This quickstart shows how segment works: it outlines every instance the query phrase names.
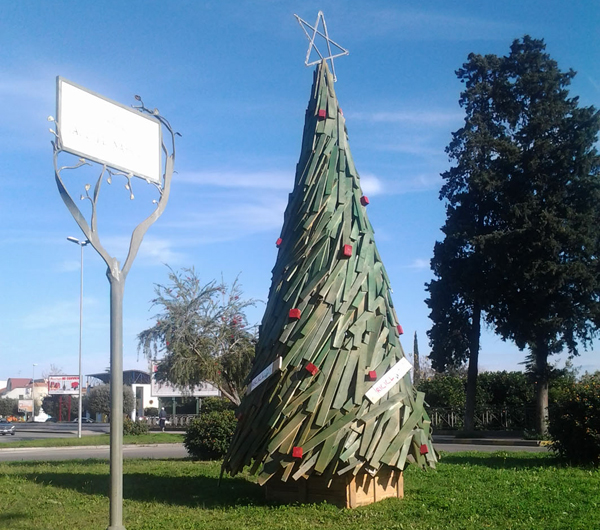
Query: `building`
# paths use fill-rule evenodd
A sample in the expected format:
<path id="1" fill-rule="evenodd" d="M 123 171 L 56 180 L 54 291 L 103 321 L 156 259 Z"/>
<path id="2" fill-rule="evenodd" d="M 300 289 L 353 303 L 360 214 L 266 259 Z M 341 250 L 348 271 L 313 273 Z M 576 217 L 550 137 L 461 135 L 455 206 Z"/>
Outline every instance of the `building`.
<path id="1" fill-rule="evenodd" d="M 213 386 L 207 383 L 203 383 L 191 391 L 179 389 L 167 384 L 159 384 L 150 373 L 139 370 L 123 370 L 123 384 L 132 387 L 135 400 L 135 409 L 132 414 L 132 420 L 145 415 L 144 410 L 148 408 L 159 408 L 159 399 L 168 399 L 174 403 L 174 398 L 181 397 L 190 397 L 199 398 L 211 396 L 220 396 L 219 390 Z M 87 375 L 88 386 L 92 387 L 99 383 L 110 384 L 110 372 L 102 372 L 104 373 L 91 374 Z"/>

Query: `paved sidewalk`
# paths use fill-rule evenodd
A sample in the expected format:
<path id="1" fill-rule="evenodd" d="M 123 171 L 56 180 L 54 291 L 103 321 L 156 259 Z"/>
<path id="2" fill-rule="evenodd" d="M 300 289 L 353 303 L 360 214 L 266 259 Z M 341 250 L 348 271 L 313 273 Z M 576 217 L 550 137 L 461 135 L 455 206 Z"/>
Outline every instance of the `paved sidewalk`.
<path id="1" fill-rule="evenodd" d="M 525 439 L 516 433 L 496 432 L 488 432 L 477 433 L 472 437 L 463 437 L 458 433 L 448 434 L 447 432 L 442 434 L 433 434 L 433 439 L 434 443 L 443 444 L 484 445 L 521 446 L 525 447 L 546 446 L 550 443 L 548 441 L 532 440 Z"/>

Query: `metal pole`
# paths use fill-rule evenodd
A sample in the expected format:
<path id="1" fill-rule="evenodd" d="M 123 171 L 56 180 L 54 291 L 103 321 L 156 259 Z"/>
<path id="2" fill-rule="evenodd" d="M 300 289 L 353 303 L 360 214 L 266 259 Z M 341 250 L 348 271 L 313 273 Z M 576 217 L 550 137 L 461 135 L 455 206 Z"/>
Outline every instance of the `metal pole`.
<path id="1" fill-rule="evenodd" d="M 78 407 L 78 438 L 82 438 L 82 330 L 83 308 L 83 247 L 88 243 L 87 239 L 85 242 L 79 244 L 80 248 L 80 303 L 79 326 L 79 379 L 79 383 L 78 392 L 79 396 Z"/>
<path id="2" fill-rule="evenodd" d="M 84 240 L 83 242 L 74 237 L 71 236 L 66 239 L 80 246 L 80 298 L 79 331 L 79 357 L 78 361 L 79 367 L 79 381 L 78 394 L 79 398 L 78 417 L 78 438 L 82 438 L 82 330 L 83 308 L 83 247 L 89 243 L 89 240 Z"/>
<path id="3" fill-rule="evenodd" d="M 110 337 L 111 361 L 110 366 L 111 380 L 110 456 L 110 525 L 107 530 L 125 530 L 123 523 L 123 455 L 122 449 L 123 437 L 123 364 L 122 356 L 123 350 L 123 299 L 125 278 L 116 266 L 113 270 L 109 269 L 107 273 L 110 284 L 110 320 L 111 324 Z"/>

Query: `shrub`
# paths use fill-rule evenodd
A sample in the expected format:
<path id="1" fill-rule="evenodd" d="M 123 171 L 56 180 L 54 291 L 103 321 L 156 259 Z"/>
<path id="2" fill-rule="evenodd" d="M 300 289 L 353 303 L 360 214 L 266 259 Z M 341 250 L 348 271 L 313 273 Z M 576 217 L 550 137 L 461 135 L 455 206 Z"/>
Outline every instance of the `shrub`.
<path id="1" fill-rule="evenodd" d="M 202 399 L 202 402 L 200 412 L 203 414 L 214 412 L 221 412 L 227 410 L 235 410 L 236 406 L 232 402 L 227 399 L 219 397 L 207 397 Z"/>
<path id="2" fill-rule="evenodd" d="M 465 379 L 458 376 L 444 374 L 440 374 L 431 379 L 420 381 L 417 387 L 419 391 L 425 392 L 425 400 L 430 407 L 441 407 L 457 411 L 463 411 L 465 404 Z"/>
<path id="3" fill-rule="evenodd" d="M 232 410 L 225 410 L 220 412 L 211 412 L 207 414 L 203 414 L 188 425 L 184 439 L 184 445 L 192 458 L 202 460 L 210 460 L 222 458 L 226 453 L 235 430 L 237 421 Z"/>
<path id="4" fill-rule="evenodd" d="M 132 421 L 129 417 L 125 417 L 123 425 L 123 435 L 140 435 L 145 434 L 149 432 L 149 427 L 147 423 L 138 421 Z"/>
<path id="5" fill-rule="evenodd" d="M 148 407 L 144 409 L 144 416 L 158 416 L 159 412 L 158 408 L 154 407 Z"/>
<path id="6" fill-rule="evenodd" d="M 596 466 L 600 466 L 600 380 L 590 378 L 563 390 L 551 408 L 549 422 L 549 432 L 552 442 L 552 449 L 562 457 L 575 464 L 592 464 Z"/>

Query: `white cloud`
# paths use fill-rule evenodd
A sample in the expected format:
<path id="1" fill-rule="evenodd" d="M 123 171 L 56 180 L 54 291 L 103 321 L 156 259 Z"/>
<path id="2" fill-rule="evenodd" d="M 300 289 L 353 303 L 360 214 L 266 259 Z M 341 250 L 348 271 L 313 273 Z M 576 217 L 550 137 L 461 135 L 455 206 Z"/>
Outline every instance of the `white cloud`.
<path id="1" fill-rule="evenodd" d="M 231 202 L 227 206 L 216 209 L 208 209 L 189 214 L 183 221 L 169 223 L 169 227 L 193 231 L 195 235 L 190 238 L 194 243 L 201 242 L 210 242 L 237 239 L 246 235 L 279 228 L 283 222 L 283 214 L 287 201 L 283 199 L 272 199 L 263 201 L 244 203 L 243 201 Z"/>
<path id="2" fill-rule="evenodd" d="M 239 189 L 244 188 L 260 189 L 285 190 L 291 191 L 293 187 L 293 174 L 289 172 L 279 171 L 250 172 L 230 171 L 207 171 L 205 172 L 184 172 L 177 175 L 177 181 L 179 182 L 197 185 Z"/>
<path id="3" fill-rule="evenodd" d="M 72 301 L 59 301 L 49 305 L 39 307 L 24 317 L 22 324 L 22 328 L 26 330 L 50 330 L 54 331 L 67 330 L 70 332 L 77 328 L 79 321 L 79 301 L 77 299 Z M 98 305 L 98 301 L 94 297 L 84 297 L 83 301 L 84 309 L 84 313 Z M 89 321 L 93 321 L 92 317 Z"/>
<path id="4" fill-rule="evenodd" d="M 400 194 L 405 193 L 420 192 L 424 191 L 437 190 L 441 187 L 441 177 L 437 174 L 424 173 L 412 176 L 412 177 L 400 179 L 396 182 L 395 188 L 395 192 Z"/>
<path id="5" fill-rule="evenodd" d="M 361 188 L 364 194 L 368 196 L 375 196 L 383 193 L 383 183 L 379 178 L 372 174 L 363 174 L 360 178 L 360 182 Z"/>
<path id="6" fill-rule="evenodd" d="M 185 254 L 173 250 L 172 246 L 173 242 L 169 240 L 150 236 L 151 237 L 145 237 L 139 251 L 138 256 L 141 261 L 156 263 L 167 263 L 171 265 L 176 265 L 185 261 Z"/>
<path id="7" fill-rule="evenodd" d="M 388 151 L 402 153 L 410 155 L 414 155 L 420 157 L 425 157 L 429 158 L 434 157 L 443 157 L 445 154 L 443 149 L 439 149 L 432 145 L 426 145 L 425 139 L 421 137 L 415 137 L 404 141 L 392 144 L 386 144 L 380 143 L 375 148 L 381 151 Z"/>
<path id="8" fill-rule="evenodd" d="M 48 128 L 47 116 L 54 112 L 55 102 L 54 76 L 37 73 L 30 75 L 26 75 L 4 72 L 0 84 L 0 99 L 3 103 L 3 128 L 0 134 L 3 146 L 6 150 L 17 149 L 38 150 L 43 149 L 48 150 L 48 144 L 51 138 Z"/>
<path id="9" fill-rule="evenodd" d="M 436 174 L 425 173 L 406 177 L 400 173 L 397 175 L 391 175 L 385 178 L 380 178 L 370 174 L 361 177 L 361 188 L 364 194 L 368 196 L 372 196 L 384 194 L 397 195 L 435 190 L 439 189 L 441 185 L 441 177 Z"/>
<path id="10" fill-rule="evenodd" d="M 405 268 L 417 270 L 425 270 L 429 269 L 430 265 L 430 259 L 416 258 L 408 265 Z"/>
<path id="11" fill-rule="evenodd" d="M 588 80 L 592 85 L 595 89 L 596 91 L 600 92 L 600 82 L 599 82 L 590 76 L 588 74 L 587 78 Z"/>
<path id="12" fill-rule="evenodd" d="M 75 272 L 80 270 L 81 263 L 80 260 L 66 260 L 59 264 L 58 268 L 58 272 L 65 273 Z"/>
<path id="13" fill-rule="evenodd" d="M 176 265 L 185 261 L 185 254 L 174 250 L 175 240 L 146 235 L 143 240 L 140 247 L 134 263 L 136 265 L 155 265 L 167 263 Z M 122 267 L 129 250 L 130 240 L 130 236 L 114 236 L 110 237 L 106 237 L 102 243 L 104 247 L 111 256 L 117 257 Z"/>
<path id="14" fill-rule="evenodd" d="M 42 76 L 33 77 L 16 75 L 4 75 L 0 81 L 0 97 L 7 98 L 24 99 L 30 101 L 41 101 L 45 103 L 53 104 L 55 95 L 53 89 L 53 83 L 48 90 L 48 81 L 52 81 L 52 77 Z"/>
<path id="15" fill-rule="evenodd" d="M 465 41 L 487 39 L 504 39 L 521 32 L 521 25 L 516 23 L 470 16 L 463 16 L 448 12 L 444 13 L 439 10 L 434 11 L 420 11 L 408 9 L 392 9 L 371 10 L 361 13 L 361 37 L 366 38 L 373 36 L 381 36 L 392 37 L 403 40 L 420 40 Z"/>
<path id="16" fill-rule="evenodd" d="M 451 124 L 461 120 L 463 116 L 461 112 L 441 110 L 437 111 L 413 110 L 400 110 L 392 112 L 375 112 L 369 113 L 363 112 L 349 113 L 349 117 L 354 120 L 360 120 L 375 123 L 393 123 L 417 125 L 421 125 L 429 127 L 436 126 L 447 128 L 448 124 Z"/>

